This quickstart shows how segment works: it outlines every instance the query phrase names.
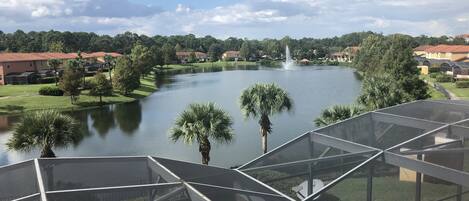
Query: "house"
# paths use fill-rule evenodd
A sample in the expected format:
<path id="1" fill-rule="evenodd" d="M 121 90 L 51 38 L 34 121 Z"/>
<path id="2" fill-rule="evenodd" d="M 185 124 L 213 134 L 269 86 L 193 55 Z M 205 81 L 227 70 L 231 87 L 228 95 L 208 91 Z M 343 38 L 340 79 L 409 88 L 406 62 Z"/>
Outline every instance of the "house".
<path id="1" fill-rule="evenodd" d="M 237 61 L 240 57 L 241 59 L 240 52 L 238 51 L 225 51 L 227 52 L 223 53 L 222 58 L 223 60 L 228 61 Z"/>
<path id="2" fill-rule="evenodd" d="M 448 60 L 454 62 L 469 62 L 469 45 L 439 45 L 431 47 L 428 48 L 424 51 L 425 53 L 424 57 L 428 59 L 443 60 Z"/>
<path id="3" fill-rule="evenodd" d="M 425 56 L 426 52 L 426 50 L 432 47 L 435 47 L 431 45 L 422 45 L 420 46 L 419 46 L 413 49 L 413 52 L 414 56 L 420 57 Z"/>
<path id="4" fill-rule="evenodd" d="M 456 36 L 456 38 L 460 38 L 464 39 L 468 44 L 469 42 L 469 34 L 464 34 Z"/>
<path id="5" fill-rule="evenodd" d="M 206 53 L 195 51 L 197 52 L 183 51 L 178 51 L 180 52 L 176 52 L 176 56 L 179 62 L 181 63 L 185 63 L 189 62 L 189 60 L 191 53 L 194 53 L 198 62 L 203 62 L 208 61 L 208 55 Z"/>
<path id="6" fill-rule="evenodd" d="M 42 53 L 0 53 L 0 85 L 9 84 L 6 80 L 6 76 L 13 75 L 8 79 L 14 83 L 25 83 L 23 82 L 12 81 L 14 80 L 19 80 L 18 76 L 26 72 L 39 72 L 45 70 L 51 70 L 48 64 L 48 60 L 51 59 L 68 60 L 77 58 L 78 54 L 76 53 L 55 53 L 46 52 Z M 95 62 L 104 61 L 104 55 L 110 55 L 114 57 L 123 56 L 117 53 L 93 52 L 95 53 L 82 53 L 81 55 L 86 62 L 90 63 Z M 63 65 L 59 67 L 63 67 L 64 63 Z"/>
<path id="7" fill-rule="evenodd" d="M 343 50 L 339 52 L 335 52 L 329 55 L 329 57 L 332 61 L 345 62 L 352 62 L 359 50 L 359 47 L 357 46 L 351 46 L 353 47 L 348 47 Z"/>

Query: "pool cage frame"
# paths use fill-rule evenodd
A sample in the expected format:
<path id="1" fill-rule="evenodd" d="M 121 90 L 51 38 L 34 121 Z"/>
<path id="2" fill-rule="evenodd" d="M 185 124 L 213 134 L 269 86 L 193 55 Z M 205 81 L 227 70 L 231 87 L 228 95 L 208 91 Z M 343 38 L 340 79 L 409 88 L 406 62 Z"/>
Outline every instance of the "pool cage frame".
<path id="1" fill-rule="evenodd" d="M 3 170 L 27 163 L 33 163 L 38 191 L 12 200 L 38 200 L 63 200 L 50 198 L 56 195 L 79 192 L 118 192 L 131 189 L 152 188 L 169 188 L 166 194 L 148 198 L 147 200 L 220 200 L 219 196 L 233 193 L 247 200 L 321 200 L 321 196 L 357 173 L 368 173 L 359 177 L 364 179 L 361 188 L 362 200 L 373 201 L 375 164 L 380 163 L 415 172 L 414 198 L 408 200 L 423 201 L 422 183 L 427 176 L 456 186 L 455 193 L 437 200 L 451 200 L 460 201 L 469 199 L 469 170 L 459 166 L 449 165 L 436 161 L 431 161 L 429 156 L 435 155 L 439 156 L 469 154 L 469 146 L 465 147 L 465 140 L 469 138 L 469 102 L 461 101 L 440 101 L 426 100 L 412 102 L 362 114 L 340 122 L 305 133 L 235 169 L 199 165 L 194 163 L 180 162 L 148 156 L 124 157 L 78 157 L 50 159 L 34 159 L 16 164 L 0 167 L 0 179 Z M 159 176 L 164 179 L 165 183 L 152 180 L 142 184 L 116 185 L 104 187 L 95 186 L 83 188 L 67 189 L 48 189 L 44 176 L 44 161 L 91 160 L 130 160 L 132 159 L 145 159 Z M 307 182 L 306 194 L 300 199 L 278 189 L 264 178 L 259 177 L 254 173 L 278 169 L 287 170 L 294 169 L 296 175 L 285 175 L 285 178 L 302 176 Z M 317 171 L 329 171 L 328 164 L 338 162 L 340 170 L 332 175 L 328 173 L 329 181 L 320 188 L 314 190 L 313 186 Z M 382 140 L 388 132 L 395 135 L 405 133 L 407 128 L 415 129 L 398 139 L 387 139 L 393 142 L 386 145 L 386 140 Z M 208 173 L 199 177 L 180 176 L 185 172 L 204 172 L 206 168 Z M 415 109 L 428 112 L 422 115 L 415 113 Z M 178 199 L 170 198 L 176 194 L 180 195 Z M 221 180 L 234 180 L 228 184 Z M 395 131 L 390 131 L 397 127 L 403 127 Z M 296 170 L 306 170 L 301 173 Z M 294 149 L 296 145 L 299 149 Z"/>

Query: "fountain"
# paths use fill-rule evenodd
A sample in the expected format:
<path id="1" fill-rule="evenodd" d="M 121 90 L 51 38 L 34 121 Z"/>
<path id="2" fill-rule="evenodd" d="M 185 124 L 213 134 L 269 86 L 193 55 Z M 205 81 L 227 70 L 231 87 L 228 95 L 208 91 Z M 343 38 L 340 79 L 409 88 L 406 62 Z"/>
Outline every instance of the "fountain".
<path id="1" fill-rule="evenodd" d="M 294 62 L 291 57 L 290 52 L 288 45 L 286 45 L 285 54 L 285 62 L 283 62 L 283 69 L 287 70 L 292 69 L 293 65 L 294 67 Z"/>

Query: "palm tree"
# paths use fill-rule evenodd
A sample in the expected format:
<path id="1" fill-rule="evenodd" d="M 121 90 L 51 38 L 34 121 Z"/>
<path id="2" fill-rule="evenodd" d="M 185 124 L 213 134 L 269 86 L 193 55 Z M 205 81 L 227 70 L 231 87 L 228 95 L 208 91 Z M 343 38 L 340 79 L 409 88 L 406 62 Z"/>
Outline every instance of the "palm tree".
<path id="1" fill-rule="evenodd" d="M 232 126 L 233 122 L 231 117 L 226 112 L 219 108 L 214 103 L 208 102 L 210 103 L 202 104 L 198 103 L 190 104 L 184 112 L 180 114 L 178 118 L 176 119 L 174 127 L 170 129 L 170 137 L 174 142 L 181 140 L 188 144 L 195 142 L 199 144 L 199 151 L 202 156 L 202 164 L 209 165 L 211 145 L 210 140 L 214 140 L 218 143 L 230 143 L 233 139 Z"/>
<path id="2" fill-rule="evenodd" d="M 62 64 L 61 60 L 55 59 L 49 59 L 47 64 L 48 64 L 49 67 L 54 70 L 55 84 L 57 87 L 58 83 L 58 67 Z"/>
<path id="3" fill-rule="evenodd" d="M 286 111 L 291 111 L 293 104 L 293 102 L 288 93 L 277 85 L 273 83 L 269 84 L 264 84 L 258 83 L 248 88 L 243 91 L 240 97 L 240 106 L 242 111 L 245 118 L 254 117 L 260 117 L 259 123 L 260 125 L 260 132 L 262 140 L 262 147 L 263 153 L 267 153 L 267 135 L 272 132 L 271 124 L 269 117 L 270 116 Z"/>
<path id="4" fill-rule="evenodd" d="M 367 76 L 364 80 L 362 86 L 361 93 L 357 100 L 358 103 L 361 104 L 370 110 L 374 110 L 392 106 L 406 102 L 412 100 L 411 96 L 404 91 L 397 83 L 397 81 L 390 76 L 386 74 L 382 74 L 378 75 Z"/>
<path id="5" fill-rule="evenodd" d="M 55 147 L 62 147 L 76 142 L 81 139 L 81 134 L 78 123 L 71 117 L 60 113 L 54 110 L 47 110 L 45 111 L 36 112 L 29 115 L 25 115 L 15 127 L 13 134 L 7 143 L 8 149 L 13 150 L 29 150 L 35 147 L 41 147 L 41 157 L 55 157 L 55 153 L 51 150 Z"/>
<path id="6" fill-rule="evenodd" d="M 335 105 L 322 111 L 320 117 L 316 118 L 314 121 L 315 125 L 318 127 L 329 125 L 337 122 L 343 120 L 356 116 L 364 112 L 365 111 L 363 107 L 356 105 Z"/>
<path id="7" fill-rule="evenodd" d="M 104 65 L 107 69 L 108 67 L 109 79 L 111 83 L 111 88 L 112 86 L 112 70 L 115 64 L 114 59 L 111 55 L 106 54 L 104 57 Z"/>

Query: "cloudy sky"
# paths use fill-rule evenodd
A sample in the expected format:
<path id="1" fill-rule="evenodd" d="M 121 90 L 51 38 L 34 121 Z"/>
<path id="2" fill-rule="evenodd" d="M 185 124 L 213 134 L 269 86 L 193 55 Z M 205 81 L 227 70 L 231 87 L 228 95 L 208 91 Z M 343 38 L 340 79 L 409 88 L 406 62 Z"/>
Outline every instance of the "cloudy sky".
<path id="1" fill-rule="evenodd" d="M 11 32 L 20 29 L 27 31 L 57 30 L 64 31 L 83 31 L 114 35 L 126 31 L 130 31 L 142 34 L 155 35 L 194 34 L 198 36 L 211 35 L 220 38 L 231 36 L 261 39 L 266 37 L 273 38 L 279 38 L 288 35 L 295 38 L 308 37 L 326 37 L 340 35 L 351 32 L 369 30 L 386 34 L 395 33 L 402 33 L 414 35 L 424 34 L 437 36 L 469 33 L 469 0 L 463 0 L 0 0 L 0 31 Z"/>

